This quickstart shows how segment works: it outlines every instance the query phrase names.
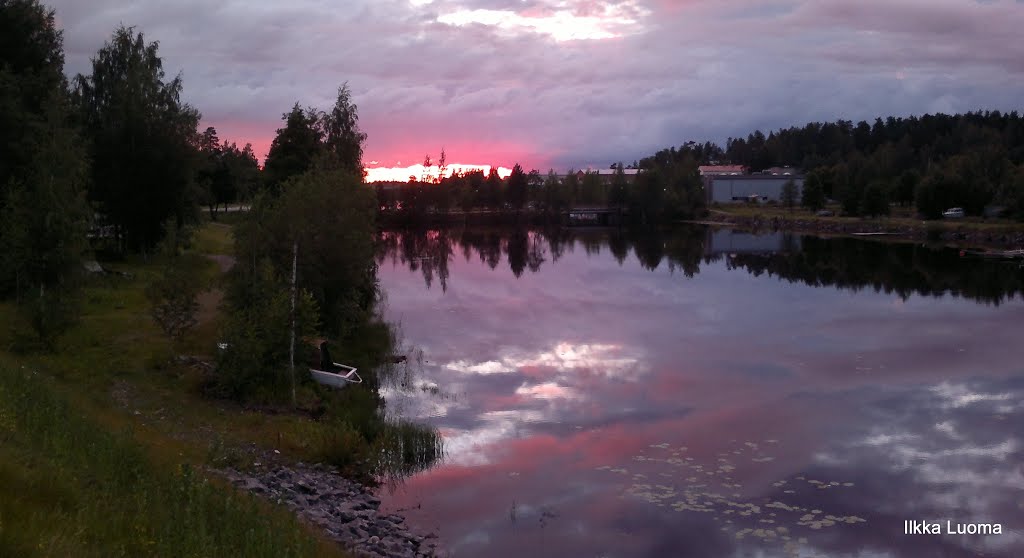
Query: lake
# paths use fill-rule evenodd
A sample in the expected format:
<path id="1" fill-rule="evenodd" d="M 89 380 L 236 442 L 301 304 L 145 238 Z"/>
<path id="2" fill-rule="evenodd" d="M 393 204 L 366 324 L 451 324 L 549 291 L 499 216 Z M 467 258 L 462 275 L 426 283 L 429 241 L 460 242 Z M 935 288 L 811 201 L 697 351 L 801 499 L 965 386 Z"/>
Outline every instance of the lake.
<path id="1" fill-rule="evenodd" d="M 386 508 L 401 511 L 415 527 L 435 531 L 452 556 L 523 557 L 589 557 L 1024 556 L 1024 270 L 1018 264 L 961 257 L 958 251 L 905 244 L 781 234 L 760 235 L 692 227 L 665 234 L 630 235 L 617 231 L 563 229 L 554 231 L 462 230 L 381 233 L 378 261 L 388 320 L 399 324 L 410 361 L 402 379 L 383 389 L 390 414 L 435 426 L 444 437 L 444 461 L 381 493 Z M 911 521 L 957 525 L 1001 524 L 1001 534 L 905 534 Z"/>

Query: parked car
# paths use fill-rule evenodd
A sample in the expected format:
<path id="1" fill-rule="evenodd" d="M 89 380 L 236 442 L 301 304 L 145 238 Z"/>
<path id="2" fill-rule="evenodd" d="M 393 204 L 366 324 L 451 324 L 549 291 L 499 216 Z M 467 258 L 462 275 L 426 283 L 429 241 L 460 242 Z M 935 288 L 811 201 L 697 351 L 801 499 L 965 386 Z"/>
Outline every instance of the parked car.
<path id="1" fill-rule="evenodd" d="M 943 218 L 963 218 L 965 215 L 963 208 L 955 207 L 947 210 L 943 212 Z"/>
<path id="2" fill-rule="evenodd" d="M 816 216 L 823 217 L 829 217 L 834 216 L 834 212 L 830 210 L 826 210 L 824 209 L 816 212 Z"/>

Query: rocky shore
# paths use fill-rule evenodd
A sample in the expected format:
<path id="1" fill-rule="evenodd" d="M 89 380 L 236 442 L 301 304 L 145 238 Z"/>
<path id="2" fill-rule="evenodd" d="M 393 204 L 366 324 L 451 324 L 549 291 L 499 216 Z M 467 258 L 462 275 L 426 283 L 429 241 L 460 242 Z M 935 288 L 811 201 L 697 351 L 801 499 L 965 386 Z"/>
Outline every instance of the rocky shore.
<path id="1" fill-rule="evenodd" d="M 753 231 L 779 230 L 823 235 L 884 234 L 895 238 L 923 242 L 936 242 L 960 245 L 1011 249 L 1024 248 L 1024 232 L 1018 227 L 973 227 L 968 224 L 954 224 L 941 222 L 914 224 L 903 224 L 865 219 L 857 221 L 837 221 L 813 218 L 748 216 L 731 215 L 718 213 L 710 224 L 740 228 Z"/>
<path id="2" fill-rule="evenodd" d="M 428 534 L 422 536 L 412 533 L 401 516 L 384 514 L 379 511 L 380 501 L 368 489 L 337 474 L 330 467 L 319 465 L 305 465 L 300 463 L 293 466 L 276 466 L 271 468 L 246 472 L 230 469 L 216 471 L 237 487 L 289 508 L 302 518 L 324 530 L 327 536 L 354 552 L 358 556 L 372 558 L 424 558 L 437 556 L 436 535 Z"/>

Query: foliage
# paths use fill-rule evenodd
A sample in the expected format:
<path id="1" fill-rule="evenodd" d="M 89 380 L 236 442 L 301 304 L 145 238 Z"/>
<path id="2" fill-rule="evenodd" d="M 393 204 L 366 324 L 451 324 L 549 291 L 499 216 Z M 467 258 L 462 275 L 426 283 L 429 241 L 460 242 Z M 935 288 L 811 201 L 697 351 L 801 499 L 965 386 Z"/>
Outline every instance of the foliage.
<path id="1" fill-rule="evenodd" d="M 351 92 L 346 83 L 339 88 L 335 104 L 328 113 L 314 108 L 302 109 L 297 102 L 290 112 L 281 117 L 286 123 L 284 128 L 278 129 L 265 162 L 265 184 L 270 191 L 276 193 L 281 189 L 285 181 L 311 170 L 315 164 L 322 168 L 343 171 L 362 178 L 365 174 L 362 164 L 363 144 L 368 136 L 359 129 L 358 123 L 357 106 L 352 103 Z"/>
<path id="2" fill-rule="evenodd" d="M 511 175 L 507 178 L 506 197 L 507 201 L 513 210 L 518 212 L 522 209 L 526 201 L 528 192 L 528 188 L 527 175 L 518 163 L 514 165 Z"/>
<path id="3" fill-rule="evenodd" d="M 36 155 L 34 141 L 25 142 L 26 135 L 32 136 L 39 127 L 44 128 L 54 105 L 64 93 L 66 86 L 63 70 L 64 57 L 61 31 L 56 28 L 53 10 L 48 10 L 37 0 L 0 0 L 0 204 L 3 204 L 12 181 L 22 179 L 34 166 Z"/>
<path id="4" fill-rule="evenodd" d="M 941 217 L 943 211 L 951 206 L 951 198 L 950 193 L 958 187 L 953 180 L 941 173 L 932 173 L 925 177 L 917 186 L 915 190 L 915 206 L 918 212 L 928 219 L 936 219 Z"/>
<path id="5" fill-rule="evenodd" d="M 353 174 L 363 178 L 364 170 L 362 163 L 363 144 L 368 136 L 359 129 L 358 122 L 357 106 L 352 102 L 351 93 L 346 82 L 338 90 L 335 104 L 330 111 L 322 116 L 321 122 L 324 132 L 324 146 L 333 164 L 332 168 Z M 442 162 L 444 157 L 442 149 Z"/>
<path id="6" fill-rule="evenodd" d="M 199 308 L 197 298 L 202 288 L 200 270 L 203 258 L 196 254 L 179 254 L 179 233 L 171 223 L 170 231 L 163 240 L 160 252 L 162 262 L 159 276 L 150 282 L 146 290 L 146 296 L 149 301 L 151 314 L 155 322 L 170 339 L 180 343 L 183 335 L 197 324 L 196 314 Z"/>
<path id="7" fill-rule="evenodd" d="M 817 171 L 813 171 L 806 176 L 801 194 L 801 198 L 800 202 L 802 206 L 814 211 L 822 209 L 825 205 L 824 180 L 821 172 Z"/>
<path id="8" fill-rule="evenodd" d="M 302 174 L 311 168 L 315 157 L 321 150 L 323 139 L 319 113 L 316 109 L 311 108 L 303 110 L 297 102 L 290 111 L 282 116 L 286 126 L 278 129 L 266 159 L 264 169 L 264 185 L 272 192 L 278 192 L 284 181 L 291 177 Z"/>
<path id="9" fill-rule="evenodd" d="M 220 142 L 215 128 L 209 126 L 199 137 L 199 150 L 200 156 L 195 179 L 201 191 L 201 198 L 208 207 L 211 219 L 216 220 L 218 206 L 247 199 L 258 190 L 261 176 L 257 160 L 250 144 L 246 144 L 241 150 L 234 142 Z"/>
<path id="10" fill-rule="evenodd" d="M 883 181 L 875 180 L 868 185 L 864 192 L 861 204 L 862 211 L 865 216 L 874 217 L 884 215 L 888 215 L 890 212 L 887 186 Z"/>
<path id="11" fill-rule="evenodd" d="M 798 187 L 793 179 L 788 179 L 783 185 L 781 192 L 780 199 L 784 207 L 792 210 L 796 205 L 799 197 Z"/>
<path id="12" fill-rule="evenodd" d="M 886 182 L 889 200 L 902 205 L 917 204 L 919 185 L 928 178 L 933 180 L 920 192 L 946 207 L 963 206 L 968 214 L 980 214 L 989 204 L 1006 204 L 1011 198 L 1013 177 L 1024 162 L 1024 117 L 1017 112 L 979 111 L 956 115 L 932 114 L 902 118 L 897 117 L 877 118 L 873 123 L 844 121 L 820 122 L 768 132 L 754 131 L 745 138 L 729 138 L 724 149 L 712 143 L 687 142 L 681 146 L 662 150 L 640 161 L 642 169 L 667 168 L 670 164 L 693 160 L 700 164 L 734 164 L 747 166 L 754 172 L 774 166 L 788 166 L 802 169 L 810 176 L 817 172 L 825 198 L 838 199 L 846 213 L 856 215 L 862 212 L 867 186 L 877 179 Z M 928 218 L 940 216 L 929 203 Z M 803 203 L 810 207 L 818 203 Z"/>
<path id="13" fill-rule="evenodd" d="M 259 270 L 255 266 L 259 261 L 268 260 L 276 276 L 290 278 L 294 243 L 298 242 L 298 284 L 311 293 L 320 310 L 320 321 L 326 332 L 333 334 L 345 333 L 354 324 L 365 320 L 371 309 L 377 293 L 376 264 L 373 258 L 373 238 L 375 207 L 374 193 L 356 176 L 341 170 L 315 169 L 285 183 L 284 192 L 280 198 L 260 197 L 246 220 L 236 228 L 236 255 L 240 264 L 236 268 L 236 275 L 244 283 Z"/>
<path id="14" fill-rule="evenodd" d="M 269 261 L 263 260 L 255 273 L 245 275 L 246 284 L 236 284 L 240 279 L 235 276 L 236 283 L 228 294 L 227 304 L 230 309 L 223 337 L 228 347 L 220 353 L 210 391 L 216 395 L 243 401 L 257 401 L 265 403 L 279 403 L 289 400 L 291 379 L 289 368 L 292 311 L 291 290 L 287 280 L 276 274 Z M 306 290 L 297 295 L 295 317 L 297 346 L 301 346 L 302 339 L 314 335 L 318 328 L 316 303 Z M 299 368 L 306 359 L 297 357 Z"/>
<path id="15" fill-rule="evenodd" d="M 54 28 L 54 15 L 35 1 L 5 1 L 0 4 L 0 112 L 0 197 L 0 295 L 14 297 L 25 320 L 38 341 L 48 348 L 74 322 L 89 215 L 84 193 L 88 163 L 79 137 L 69 123 L 69 110 L 66 83 L 63 77 L 63 57 L 61 33 Z"/>
<path id="16" fill-rule="evenodd" d="M 196 219 L 197 197 L 193 183 L 193 173 L 196 157 L 196 129 L 200 117 L 199 112 L 180 100 L 183 85 L 180 75 L 167 81 L 156 42 L 146 44 L 142 33 L 136 33 L 133 28 L 120 27 L 92 60 L 92 75 L 76 77 L 74 95 L 83 126 L 87 133 L 93 165 L 90 199 L 97 204 L 117 229 L 117 234 L 129 249 L 147 252 L 159 242 L 163 233 L 162 224 L 172 218 L 179 227 Z"/>

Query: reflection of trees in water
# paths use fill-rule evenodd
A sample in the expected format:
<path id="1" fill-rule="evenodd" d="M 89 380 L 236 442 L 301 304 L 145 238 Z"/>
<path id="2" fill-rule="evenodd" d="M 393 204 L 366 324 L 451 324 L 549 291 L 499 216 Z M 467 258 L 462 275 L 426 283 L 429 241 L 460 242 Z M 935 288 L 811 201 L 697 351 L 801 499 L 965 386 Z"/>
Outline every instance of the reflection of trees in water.
<path id="1" fill-rule="evenodd" d="M 400 263 L 409 267 L 411 271 L 421 271 L 428 288 L 432 285 L 436 276 L 444 292 L 447 290 L 447 282 L 450 274 L 448 266 L 453 253 L 454 245 L 448 230 L 420 230 L 416 231 L 384 231 L 377 236 L 376 259 L 380 265 L 389 260 L 394 264 Z"/>
<path id="2" fill-rule="evenodd" d="M 688 227 L 674 232 L 666 236 L 665 249 L 668 259 L 669 269 L 674 272 L 678 267 L 688 279 L 699 273 L 701 262 L 705 259 L 706 231 L 702 228 Z"/>
<path id="3" fill-rule="evenodd" d="M 526 259 L 529 241 L 527 233 L 524 229 L 515 229 L 509 235 L 507 245 L 507 255 L 510 267 L 513 273 L 517 278 L 521 276 L 526 266 Z"/>
<path id="4" fill-rule="evenodd" d="M 629 239 L 623 231 L 619 230 L 609 232 L 608 241 L 610 251 L 621 267 L 629 252 L 630 243 Z"/>
<path id="5" fill-rule="evenodd" d="M 897 244 L 846 238 L 821 238 L 805 235 L 798 244 L 795 236 L 787 235 L 783 237 L 783 251 L 771 253 L 735 253 L 724 259 L 728 269 L 740 269 L 757 276 L 766 274 L 814 286 L 858 290 L 871 287 L 878 292 L 895 293 L 904 298 L 914 294 L 937 296 L 948 294 L 998 304 L 1024 290 L 1024 271 L 1014 265 L 996 261 L 961 258 L 954 249 L 938 250 L 919 245 Z M 549 258 L 554 263 L 580 243 L 587 255 L 598 255 L 605 245 L 621 266 L 632 250 L 644 269 L 657 270 L 664 260 L 671 272 L 680 269 L 685 277 L 692 277 L 699 273 L 701 265 L 722 260 L 723 254 L 709 254 L 707 229 L 700 227 L 683 227 L 670 231 L 586 230 L 555 228 L 533 231 L 525 229 L 477 229 L 383 232 L 379 235 L 377 261 L 401 262 L 413 271 L 421 271 L 428 288 L 437 277 L 443 289 L 447 288 L 449 260 L 460 250 L 468 263 L 474 252 L 490 269 L 497 269 L 504 254 L 513 274 L 519 278 L 525 270 L 536 273 Z"/>
<path id="6" fill-rule="evenodd" d="M 634 238 L 634 252 L 641 264 L 644 268 L 652 271 L 657 269 L 665 255 L 664 251 L 665 245 L 664 237 L 659 231 L 649 231 Z"/>
<path id="7" fill-rule="evenodd" d="M 1024 290 L 1024 272 L 1011 264 L 996 261 L 964 259 L 953 249 L 938 250 L 919 245 L 895 244 L 844 238 L 827 239 L 807 236 L 802 239 L 802 250 L 761 255 L 737 254 L 726 263 L 730 269 L 743 269 L 756 276 L 764 273 L 814 286 L 858 290 L 870 287 L 877 292 L 894 293 L 905 299 L 914 294 L 936 297 L 949 294 L 996 305 Z"/>

